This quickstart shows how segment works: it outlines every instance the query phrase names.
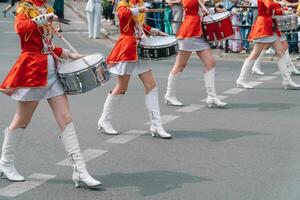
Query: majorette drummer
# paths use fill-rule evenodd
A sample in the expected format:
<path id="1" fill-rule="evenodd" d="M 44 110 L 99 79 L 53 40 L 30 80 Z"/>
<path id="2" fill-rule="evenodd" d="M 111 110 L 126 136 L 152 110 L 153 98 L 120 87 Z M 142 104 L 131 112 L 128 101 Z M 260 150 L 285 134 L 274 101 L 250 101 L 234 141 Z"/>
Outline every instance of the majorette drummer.
<path id="1" fill-rule="evenodd" d="M 57 20 L 57 16 L 52 13 L 52 9 L 45 5 L 46 0 L 23 0 L 17 7 L 15 23 L 15 29 L 21 41 L 21 54 L 17 60 L 16 63 L 0 86 L 1 91 L 11 96 L 17 103 L 17 109 L 14 117 L 9 127 L 4 130 L 4 139 L 2 147 L 2 153 L 0 161 L 0 172 L 4 174 L 10 181 L 25 181 L 24 177 L 18 173 L 14 165 L 15 157 L 17 148 L 23 137 L 26 128 L 30 122 L 33 114 L 40 100 L 47 99 L 61 131 L 60 137 L 69 157 L 74 170 L 72 178 L 77 188 L 82 183 L 86 186 L 91 188 L 98 187 L 101 183 L 90 176 L 86 168 L 80 149 L 75 130 L 73 124 L 68 101 L 61 84 L 58 79 L 56 72 L 58 58 L 67 58 L 76 59 L 83 56 L 76 53 L 72 53 L 56 46 L 52 42 L 53 32 L 52 21 Z"/>
<path id="2" fill-rule="evenodd" d="M 254 42 L 255 44 L 248 58 L 246 58 L 244 62 L 239 76 L 236 82 L 238 88 L 239 87 L 250 89 L 254 87 L 247 82 L 247 77 L 255 61 L 259 56 L 263 49 L 269 46 L 273 46 L 276 51 L 278 58 L 277 64 L 283 80 L 282 86 L 286 89 L 300 89 L 300 85 L 293 82 L 291 78 L 290 74 L 287 68 L 289 58 L 287 53 L 286 55 L 286 50 L 281 43 L 280 38 L 281 34 L 276 26 L 274 27 L 272 16 L 273 16 L 273 12 L 282 13 L 280 4 L 275 2 L 272 0 L 258 0 L 258 15 L 249 35 L 249 40 Z"/>
<path id="3" fill-rule="evenodd" d="M 205 86 L 207 91 L 207 95 L 206 102 L 209 107 L 215 107 L 222 108 L 228 104 L 219 100 L 216 94 L 215 85 L 215 60 L 209 45 L 206 40 L 202 29 L 201 22 L 201 17 L 199 14 L 199 6 L 201 6 L 204 12 L 208 13 L 208 11 L 205 6 L 203 2 L 195 0 L 183 0 L 182 2 L 185 14 L 184 20 L 179 29 L 177 36 L 179 43 L 179 51 L 174 65 L 169 74 L 167 88 L 165 96 L 165 103 L 177 106 L 181 106 L 184 104 L 178 100 L 176 96 L 176 83 L 179 77 L 185 68 L 190 57 L 192 52 L 196 52 L 197 55 L 204 65 L 204 74 Z M 214 8 L 209 11 L 211 13 L 213 13 L 215 9 L 216 11 L 223 12 L 224 10 L 220 8 Z"/>
<path id="4" fill-rule="evenodd" d="M 120 23 L 120 30 L 121 34 L 112 51 L 107 58 L 107 62 L 109 65 L 111 72 L 117 75 L 117 82 L 113 90 L 108 95 L 105 102 L 102 115 L 98 122 L 98 128 L 111 135 L 118 134 L 118 132 L 113 128 L 112 123 L 113 112 L 117 110 L 118 106 L 128 87 L 129 81 L 132 75 L 137 74 L 144 85 L 146 105 L 151 119 L 151 125 L 150 130 L 153 136 L 157 135 L 163 138 L 171 138 L 171 134 L 167 133 L 163 128 L 161 120 L 156 83 L 153 77 L 150 64 L 139 59 L 137 53 L 137 48 L 138 40 L 142 37 L 144 32 L 147 34 L 160 35 L 165 36 L 167 34 L 144 24 L 144 13 L 146 9 L 143 5 L 143 1 L 135 0 L 125 1 L 127 0 L 123 0 L 118 3 L 117 10 Z"/>

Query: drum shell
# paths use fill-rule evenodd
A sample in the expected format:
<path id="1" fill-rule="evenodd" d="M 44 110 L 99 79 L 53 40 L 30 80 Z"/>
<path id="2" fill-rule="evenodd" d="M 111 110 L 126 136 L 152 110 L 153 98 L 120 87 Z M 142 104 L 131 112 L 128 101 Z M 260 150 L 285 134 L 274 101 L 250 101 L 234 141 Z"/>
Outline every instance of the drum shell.
<path id="1" fill-rule="evenodd" d="M 282 32 L 286 32 L 297 31 L 298 23 L 297 15 L 293 14 L 289 15 L 283 15 L 275 16 L 273 17 L 274 21 L 275 24 L 278 29 Z"/>
<path id="2" fill-rule="evenodd" d="M 166 45 L 155 46 L 151 46 L 139 44 L 138 47 L 138 52 L 139 58 L 140 58 L 144 60 L 158 60 L 165 59 L 171 57 L 176 56 L 178 51 L 178 43 L 176 40 L 176 42 Z"/>
<path id="3" fill-rule="evenodd" d="M 68 73 L 58 73 L 59 78 L 63 86 L 65 93 L 71 95 L 88 92 L 89 91 L 101 85 L 105 82 L 109 80 L 110 76 L 110 74 L 107 68 L 104 57 L 100 61 L 93 65 L 87 67 L 81 70 L 76 71 Z"/>
<path id="4" fill-rule="evenodd" d="M 207 22 L 203 21 L 202 23 L 204 32 L 208 41 L 216 41 L 225 39 L 229 37 L 234 34 L 233 27 L 232 29 L 232 24 L 231 20 L 230 15 L 228 15 L 223 18 L 219 19 L 215 19 L 212 21 Z"/>

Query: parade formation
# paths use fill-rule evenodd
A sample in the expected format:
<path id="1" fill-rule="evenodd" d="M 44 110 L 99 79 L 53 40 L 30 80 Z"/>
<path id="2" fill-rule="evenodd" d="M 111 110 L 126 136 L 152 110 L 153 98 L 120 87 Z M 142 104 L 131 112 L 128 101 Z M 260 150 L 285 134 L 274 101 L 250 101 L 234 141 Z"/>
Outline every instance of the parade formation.
<path id="1" fill-rule="evenodd" d="M 229 38 L 233 33 L 233 29 L 230 19 L 230 12 L 220 7 L 208 7 L 203 0 L 182 0 L 181 3 L 184 11 L 182 23 L 175 32 L 173 36 L 145 24 L 145 13 L 150 12 L 144 5 L 143 0 L 121 0 L 117 5 L 116 10 L 119 21 L 120 36 L 109 54 L 104 56 L 102 52 L 96 52 L 90 55 L 81 55 L 64 37 L 60 27 L 54 26 L 58 22 L 69 24 L 68 20 L 54 14 L 54 10 L 47 5 L 47 0 L 22 0 L 17 3 L 15 14 L 15 31 L 20 40 L 21 52 L 14 65 L 0 85 L 0 91 L 17 102 L 14 118 L 4 129 L 4 138 L 0 163 L 0 172 L 11 182 L 22 182 L 26 179 L 18 172 L 15 166 L 15 159 L 18 147 L 25 134 L 27 128 L 38 105 L 41 100 L 46 100 L 52 110 L 60 131 L 60 138 L 69 158 L 73 171 L 72 179 L 76 187 L 84 186 L 90 189 L 98 188 L 102 183 L 91 176 L 87 169 L 80 148 L 72 117 L 71 110 L 67 95 L 82 94 L 90 91 L 111 81 L 111 76 L 116 76 L 116 83 L 107 95 L 105 102 L 99 102 L 99 106 L 103 105 L 103 109 L 99 116 L 97 125 L 99 132 L 111 135 L 121 134 L 112 123 L 115 114 L 119 112 L 120 104 L 129 86 L 129 82 L 132 76 L 138 76 L 144 88 L 145 103 L 150 119 L 150 132 L 153 137 L 176 140 L 176 130 L 166 131 L 163 126 L 159 102 L 162 101 L 176 109 L 185 105 L 180 99 L 180 92 L 177 88 L 179 78 L 183 73 L 193 52 L 195 53 L 204 66 L 203 73 L 206 91 L 205 103 L 210 108 L 230 108 L 230 103 L 224 102 L 217 96 L 215 79 L 216 63 L 209 42 L 221 41 Z M 285 26 L 284 20 L 290 21 L 295 18 L 296 14 L 286 13 L 283 3 L 272 0 L 258 0 L 258 15 L 249 35 L 249 40 L 254 43 L 253 49 L 244 61 L 238 79 L 233 81 L 237 88 L 252 89 L 252 85 L 248 83 L 250 73 L 264 75 L 260 68 L 262 54 L 269 48 L 275 49 L 278 58 L 277 64 L 282 80 L 282 88 L 287 89 L 299 90 L 300 86 L 292 80 L 292 75 L 299 75 L 300 73 L 293 63 L 289 54 L 287 39 L 284 33 L 295 29 L 295 26 Z M 175 62 L 169 73 L 164 98 L 159 98 L 157 85 L 152 70 L 157 60 L 169 59 L 174 57 Z M 99 27 L 90 24 L 89 28 L 91 33 L 88 38 L 99 38 Z M 88 21 L 94 21 L 92 3 L 98 4 L 98 1 L 89 1 L 86 9 L 89 13 Z M 55 36 L 67 45 L 70 49 L 65 49 L 58 46 L 52 41 Z"/>

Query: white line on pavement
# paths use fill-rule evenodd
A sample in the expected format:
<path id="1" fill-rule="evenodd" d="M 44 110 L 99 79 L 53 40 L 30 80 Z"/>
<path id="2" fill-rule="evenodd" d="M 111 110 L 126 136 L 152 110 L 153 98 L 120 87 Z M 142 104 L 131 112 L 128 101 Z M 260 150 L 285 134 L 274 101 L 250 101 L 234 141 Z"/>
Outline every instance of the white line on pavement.
<path id="1" fill-rule="evenodd" d="M 227 98 L 228 96 L 219 95 L 217 96 L 219 100 L 222 100 Z M 206 102 L 206 98 L 202 100 L 202 102 Z"/>
<path id="2" fill-rule="evenodd" d="M 274 79 L 278 77 L 276 76 L 264 76 L 256 80 L 263 81 L 269 81 Z"/>
<path id="3" fill-rule="evenodd" d="M 94 159 L 99 156 L 107 152 L 106 150 L 90 149 L 86 149 L 86 150 L 82 152 L 83 157 L 86 163 L 87 162 L 91 160 Z M 57 163 L 56 164 L 56 165 L 69 166 L 70 166 L 70 163 L 68 158 L 66 159 L 65 159 Z"/>
<path id="4" fill-rule="evenodd" d="M 41 185 L 49 180 L 54 178 L 56 177 L 55 175 L 41 174 L 36 173 L 31 175 L 30 175 L 25 182 L 16 182 L 9 185 L 0 189 L 0 196 L 12 197 L 16 197 L 24 193 Z"/>
<path id="5" fill-rule="evenodd" d="M 246 91 L 246 89 L 240 88 L 234 88 L 230 89 L 224 92 L 224 94 L 236 94 L 240 93 L 244 91 Z"/>
<path id="6" fill-rule="evenodd" d="M 248 82 L 248 84 L 254 87 L 259 86 L 257 85 L 263 84 L 263 82 L 255 81 L 250 81 L 252 82 Z"/>
<path id="7" fill-rule="evenodd" d="M 280 75 L 280 71 L 276 71 L 278 72 L 274 72 L 273 75 Z"/>
<path id="8" fill-rule="evenodd" d="M 204 105 L 194 104 L 190 104 L 192 105 L 182 107 L 174 111 L 179 112 L 184 112 L 186 113 L 193 112 L 202 108 L 206 106 Z"/>
<path id="9" fill-rule="evenodd" d="M 106 139 L 106 143 L 123 144 L 124 144 L 138 137 L 143 134 L 147 133 L 147 131 L 141 130 L 130 130 L 125 133 L 120 135 L 115 136 L 107 140 Z"/>
<path id="10" fill-rule="evenodd" d="M 171 115 L 163 115 L 162 117 L 161 115 L 162 121 L 162 125 L 163 125 L 175 120 L 181 116 Z M 151 124 L 149 120 L 148 122 L 145 123 L 145 125 L 150 125 Z"/>

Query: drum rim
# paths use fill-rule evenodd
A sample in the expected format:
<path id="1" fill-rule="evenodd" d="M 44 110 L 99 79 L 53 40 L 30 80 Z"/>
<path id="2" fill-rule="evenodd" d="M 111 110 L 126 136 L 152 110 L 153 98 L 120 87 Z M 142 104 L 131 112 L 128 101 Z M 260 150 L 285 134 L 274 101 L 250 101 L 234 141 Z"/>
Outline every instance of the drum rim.
<path id="1" fill-rule="evenodd" d="M 77 74 L 75 73 L 86 71 L 92 68 L 98 68 L 96 67 L 98 64 L 102 64 L 99 66 L 103 67 L 101 66 L 106 66 L 106 61 L 104 58 L 102 59 L 93 65 L 92 65 L 80 70 L 72 72 L 64 73 L 59 72 L 59 70 L 62 68 L 59 68 L 57 72 L 59 76 L 60 75 L 73 74 Z"/>
<path id="2" fill-rule="evenodd" d="M 155 58 L 148 58 L 139 56 L 140 59 L 147 61 L 154 61 L 165 60 L 167 58 L 172 58 L 177 56 L 178 52 L 178 50 L 175 54 L 167 57 Z"/>
<path id="3" fill-rule="evenodd" d="M 231 16 L 231 13 L 228 11 L 224 12 L 221 12 L 225 14 L 225 15 L 217 20 L 213 21 L 209 21 L 205 22 L 205 20 L 204 22 L 205 18 L 208 18 L 208 16 L 205 16 L 202 21 L 203 24 L 210 24 L 218 22 L 223 20 Z M 209 19 L 211 20 L 210 17 Z M 212 15 L 214 15 L 213 13 Z"/>
<path id="4" fill-rule="evenodd" d="M 138 47 L 152 49 L 158 49 L 170 47 L 177 46 L 179 45 L 177 39 L 176 41 L 171 43 L 167 45 L 162 45 L 154 46 L 144 45 L 139 43 L 138 46 Z"/>

